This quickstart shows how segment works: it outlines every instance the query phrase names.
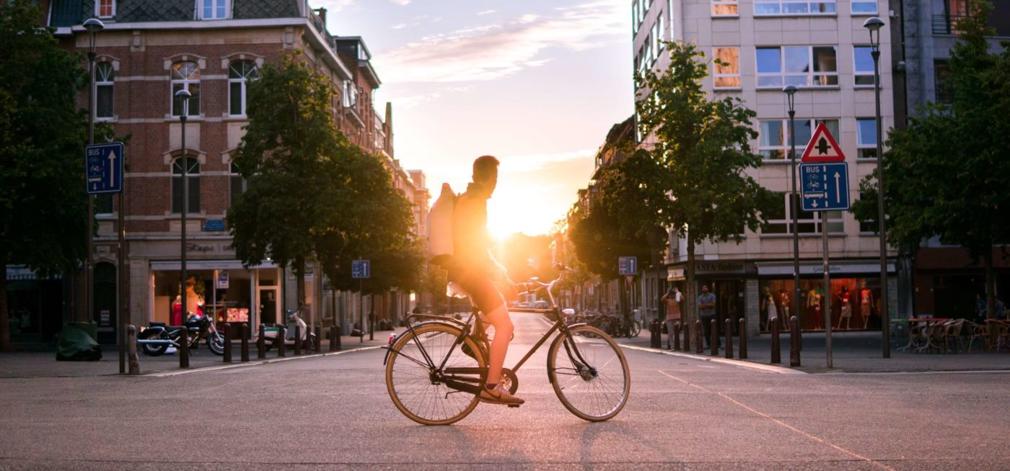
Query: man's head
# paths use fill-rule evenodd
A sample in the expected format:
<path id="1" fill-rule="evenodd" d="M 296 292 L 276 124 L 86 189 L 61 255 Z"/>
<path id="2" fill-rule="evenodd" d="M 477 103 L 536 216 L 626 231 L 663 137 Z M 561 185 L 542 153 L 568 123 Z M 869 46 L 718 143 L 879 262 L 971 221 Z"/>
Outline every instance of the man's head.
<path id="1" fill-rule="evenodd" d="M 472 179 L 474 183 L 487 188 L 489 194 L 495 189 L 497 181 L 499 160 L 491 155 L 485 155 L 476 159 L 473 164 L 473 172 Z"/>
<path id="2" fill-rule="evenodd" d="M 707 293 L 709 292 L 709 288 L 708 285 L 702 285 L 701 289 L 702 293 Z"/>

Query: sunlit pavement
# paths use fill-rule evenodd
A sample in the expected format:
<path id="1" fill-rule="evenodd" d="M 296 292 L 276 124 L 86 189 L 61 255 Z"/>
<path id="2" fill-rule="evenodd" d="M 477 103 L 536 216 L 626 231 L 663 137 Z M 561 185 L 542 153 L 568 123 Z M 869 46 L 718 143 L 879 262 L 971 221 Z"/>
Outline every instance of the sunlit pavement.
<path id="1" fill-rule="evenodd" d="M 0 378 L 0 469 L 322 469 L 370 467 L 419 469 L 529 467 L 545 468 L 836 469 L 1007 469 L 1010 465 L 1010 386 L 1010 373 L 867 375 L 788 375 L 638 351 L 626 351 L 632 370 L 632 396 L 622 414 L 607 423 L 589 424 L 568 413 L 554 395 L 545 374 L 545 346 L 520 372 L 520 395 L 528 401 L 521 409 L 481 404 L 470 416 L 450 427 L 425 427 L 409 421 L 392 406 L 383 383 L 382 350 L 372 350 L 237 369 L 198 372 L 174 377 Z M 548 326 L 538 314 L 514 314 L 517 333 L 507 364 L 519 358 Z"/>

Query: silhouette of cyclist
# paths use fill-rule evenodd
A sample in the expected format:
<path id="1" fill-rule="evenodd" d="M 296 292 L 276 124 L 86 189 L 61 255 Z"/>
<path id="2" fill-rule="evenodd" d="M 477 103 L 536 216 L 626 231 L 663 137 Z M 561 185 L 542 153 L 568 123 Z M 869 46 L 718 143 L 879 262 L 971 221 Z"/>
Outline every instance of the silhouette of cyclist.
<path id="1" fill-rule="evenodd" d="M 449 278 L 469 294 L 472 301 L 484 315 L 484 321 L 494 326 L 495 334 L 490 346 L 488 363 L 489 367 L 485 388 L 481 391 L 480 399 L 484 402 L 512 405 L 521 405 L 523 400 L 511 394 L 501 383 L 503 364 L 514 331 L 503 295 L 496 285 L 500 286 L 511 295 L 515 289 L 504 268 L 490 255 L 491 242 L 487 232 L 487 202 L 496 188 L 499 162 L 494 156 L 485 155 L 476 159 L 473 164 L 472 182 L 468 185 L 467 190 L 456 199 L 453 215 L 453 265 L 449 271 Z"/>

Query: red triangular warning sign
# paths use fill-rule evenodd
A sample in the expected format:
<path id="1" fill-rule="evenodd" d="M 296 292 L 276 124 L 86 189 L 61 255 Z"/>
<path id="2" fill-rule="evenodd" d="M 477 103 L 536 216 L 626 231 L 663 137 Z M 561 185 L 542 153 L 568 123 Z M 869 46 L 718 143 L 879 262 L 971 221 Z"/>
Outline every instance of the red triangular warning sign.
<path id="1" fill-rule="evenodd" d="M 808 163 L 845 162 L 845 157 L 840 147 L 823 122 L 820 122 L 817 126 L 802 155 L 801 162 Z"/>

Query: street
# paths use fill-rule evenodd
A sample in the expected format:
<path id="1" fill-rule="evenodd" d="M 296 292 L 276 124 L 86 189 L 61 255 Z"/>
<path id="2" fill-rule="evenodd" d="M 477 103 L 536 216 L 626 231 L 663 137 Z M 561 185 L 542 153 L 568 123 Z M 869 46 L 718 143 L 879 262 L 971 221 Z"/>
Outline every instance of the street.
<path id="1" fill-rule="evenodd" d="M 383 381 L 382 350 L 375 349 L 263 365 L 169 376 L 0 379 L 0 469 L 316 469 L 371 467 L 391 468 L 524 467 L 572 468 L 811 469 L 1008 469 L 1010 461 L 1007 373 L 848 374 L 826 375 L 768 371 L 626 349 L 632 372 L 632 394 L 625 410 L 609 423 L 587 423 L 565 411 L 546 380 L 543 347 L 519 373 L 519 395 L 528 402 L 518 409 L 482 404 L 470 416 L 449 427 L 425 427 L 409 421 L 392 406 Z M 516 313 L 516 335 L 506 365 L 512 365 L 549 325 L 540 315 Z"/>

